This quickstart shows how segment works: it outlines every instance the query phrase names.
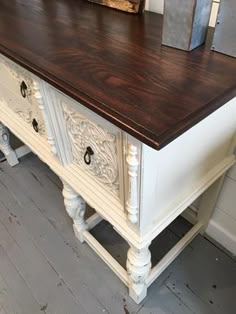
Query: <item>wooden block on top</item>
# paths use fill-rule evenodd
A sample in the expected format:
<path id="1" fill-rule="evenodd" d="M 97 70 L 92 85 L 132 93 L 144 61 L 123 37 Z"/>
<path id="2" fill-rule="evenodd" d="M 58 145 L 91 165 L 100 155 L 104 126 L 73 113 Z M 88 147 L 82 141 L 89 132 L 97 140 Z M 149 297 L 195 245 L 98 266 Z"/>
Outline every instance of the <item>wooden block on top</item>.
<path id="1" fill-rule="evenodd" d="M 113 8 L 131 13 L 141 13 L 144 11 L 145 3 L 146 0 L 87 0 L 91 2 L 92 2 L 106 6 Z"/>

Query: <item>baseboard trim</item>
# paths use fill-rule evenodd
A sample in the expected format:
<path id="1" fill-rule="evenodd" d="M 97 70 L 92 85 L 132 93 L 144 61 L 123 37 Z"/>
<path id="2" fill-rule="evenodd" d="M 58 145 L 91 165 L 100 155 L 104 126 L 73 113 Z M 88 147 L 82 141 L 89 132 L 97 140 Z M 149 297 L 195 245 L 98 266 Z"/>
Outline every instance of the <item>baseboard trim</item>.
<path id="1" fill-rule="evenodd" d="M 206 230 L 206 235 L 209 240 L 213 240 L 214 243 L 222 249 L 226 251 L 226 253 L 231 255 L 235 260 L 236 256 L 236 236 L 229 232 L 212 219 L 211 219 Z"/>
<path id="2" fill-rule="evenodd" d="M 234 259 L 236 260 L 236 237 L 231 233 L 227 231 L 224 227 L 220 225 L 213 219 L 211 219 L 205 232 L 205 237 L 211 242 L 218 247 L 228 255 Z M 194 206 L 190 206 L 183 212 L 181 216 L 192 224 L 195 224 L 197 220 L 197 210 Z"/>

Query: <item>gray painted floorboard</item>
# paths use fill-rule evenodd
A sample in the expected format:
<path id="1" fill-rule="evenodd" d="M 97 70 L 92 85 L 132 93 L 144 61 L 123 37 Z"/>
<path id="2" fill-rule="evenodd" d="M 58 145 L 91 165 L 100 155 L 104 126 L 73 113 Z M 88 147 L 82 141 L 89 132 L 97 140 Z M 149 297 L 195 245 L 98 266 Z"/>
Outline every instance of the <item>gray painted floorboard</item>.
<path id="1" fill-rule="evenodd" d="M 62 186 L 58 177 L 50 171 L 48 167 L 32 154 L 23 158 L 18 166 L 10 168 L 6 162 L 0 163 L 0 314 L 36 314 L 40 313 L 53 314 L 97 314 L 101 313 L 120 314 L 152 314 L 172 313 L 179 314 L 191 313 L 208 314 L 234 314 L 236 306 L 236 265 L 235 261 L 203 237 L 198 236 L 166 270 L 149 289 L 148 296 L 140 305 L 136 305 L 128 296 L 127 289 L 122 283 L 94 252 L 85 244 L 78 243 L 73 234 L 72 222 L 65 211 L 61 191 Z M 153 255 L 152 264 L 157 263 L 160 259 L 178 240 L 191 227 L 184 219 L 179 218 L 173 223 L 150 245 Z M 102 222 L 92 230 L 93 234 L 120 263 L 125 267 L 126 257 L 128 246 L 107 222 Z"/>

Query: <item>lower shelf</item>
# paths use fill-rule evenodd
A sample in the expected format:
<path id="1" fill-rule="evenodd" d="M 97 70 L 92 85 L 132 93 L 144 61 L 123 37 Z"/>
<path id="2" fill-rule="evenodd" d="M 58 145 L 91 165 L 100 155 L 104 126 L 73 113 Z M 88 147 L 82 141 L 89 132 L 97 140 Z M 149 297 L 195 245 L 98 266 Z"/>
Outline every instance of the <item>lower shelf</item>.
<path id="1" fill-rule="evenodd" d="M 120 279 L 127 287 L 130 287 L 130 283 L 129 276 L 126 269 L 120 265 L 117 261 L 96 239 L 89 231 L 99 223 L 103 220 L 96 212 L 94 215 L 87 219 L 88 230 L 83 231 L 83 238 L 88 245 L 94 250 L 111 269 Z M 150 286 L 161 274 L 170 264 L 183 250 L 194 238 L 194 237 L 200 233 L 203 226 L 202 222 L 198 222 L 190 229 L 158 263 L 152 268 L 147 277 L 145 283 L 146 288 Z M 142 298 L 137 298 L 130 294 L 130 295 L 136 303 L 140 303 L 142 300 Z M 76 226 L 74 226 L 75 232 L 76 235 Z"/>

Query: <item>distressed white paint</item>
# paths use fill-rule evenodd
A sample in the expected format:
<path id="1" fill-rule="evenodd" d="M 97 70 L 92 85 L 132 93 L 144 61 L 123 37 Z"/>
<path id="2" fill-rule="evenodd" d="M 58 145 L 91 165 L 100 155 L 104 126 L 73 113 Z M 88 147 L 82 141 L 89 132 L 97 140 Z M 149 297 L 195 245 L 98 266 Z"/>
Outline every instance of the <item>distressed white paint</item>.
<path id="1" fill-rule="evenodd" d="M 77 238 L 82 242 L 84 241 L 83 234 L 84 231 L 88 229 L 88 227 L 84 219 L 86 205 L 84 200 L 82 198 L 78 193 L 76 193 L 74 189 L 70 187 L 70 185 L 63 180 L 63 188 L 62 195 L 63 193 L 65 207 L 69 216 L 73 219 L 74 225 L 73 225 Z"/>
<path id="2" fill-rule="evenodd" d="M 34 97 L 36 100 L 38 104 L 38 108 L 40 109 L 45 125 L 47 132 L 47 139 L 49 144 L 51 148 L 52 153 L 55 155 L 57 155 L 57 150 L 55 142 L 55 139 L 52 133 L 50 126 L 50 122 L 49 122 L 47 113 L 45 112 L 45 108 L 43 96 L 42 97 L 40 86 L 38 81 L 37 78 L 34 78 L 32 86 L 34 93 Z"/>
<path id="3" fill-rule="evenodd" d="M 138 200 L 138 173 L 139 161 L 137 156 L 138 154 L 138 148 L 130 143 L 128 150 L 126 161 L 128 165 L 128 182 L 129 180 L 128 187 L 129 187 L 127 205 L 126 203 L 126 208 L 128 212 L 128 220 L 133 224 L 137 224 L 138 222 L 139 215 L 138 211 L 139 207 Z"/>
<path id="4" fill-rule="evenodd" d="M 45 138 L 35 133 L 22 116 L 17 114 L 9 103 L 11 98 L 11 84 L 7 88 L 0 84 L 0 120 L 46 163 L 62 180 L 64 185 L 63 192 L 66 210 L 74 222 L 75 235 L 81 242 L 85 240 L 102 258 L 129 288 L 130 295 L 138 304 L 145 297 L 148 285 L 158 276 L 181 251 L 190 240 L 206 225 L 212 210 L 212 206 L 217 196 L 218 188 L 207 189 L 228 170 L 235 162 L 232 140 L 235 131 L 236 119 L 236 98 L 229 102 L 158 152 L 136 140 L 69 97 L 59 92 L 36 77 L 33 89 L 33 101 L 42 112 L 42 121 L 45 126 L 46 134 L 50 136 L 49 145 Z M 194 201 L 199 196 L 205 192 L 202 204 L 212 204 L 206 210 L 204 217 L 199 214 L 199 222 L 189 234 L 179 242 L 177 247 L 166 256 L 163 263 L 151 270 L 151 256 L 148 248 L 152 240 Z M 127 258 L 127 272 L 121 267 L 92 236 L 89 232 L 90 227 L 100 221 L 100 216 L 110 222 L 114 228 L 130 245 Z M 89 172 L 84 166 L 74 160 L 73 151 L 75 145 L 80 155 L 84 153 L 79 143 L 84 140 L 84 134 L 81 130 L 82 126 L 92 127 L 94 134 L 88 138 L 89 143 L 95 150 L 95 158 L 106 170 Z M 119 185 L 119 195 L 114 194 L 110 186 L 100 178 L 111 166 L 113 173 L 117 173 Z M 63 103 L 69 104 L 72 109 L 73 117 L 83 116 L 83 122 L 78 129 L 74 120 L 72 125 L 67 123 L 63 110 Z M 86 201 L 99 214 L 87 223 L 84 219 Z M 110 157 L 110 151 L 107 146 L 113 145 L 112 151 L 115 156 Z M 73 132 L 74 142 L 68 139 Z M 113 140 L 107 142 L 110 133 Z M 59 157 L 55 159 L 55 149 Z M 96 136 L 96 132 L 101 133 L 99 137 Z"/>
<path id="5" fill-rule="evenodd" d="M 146 280 L 150 274 L 151 268 L 151 255 L 150 251 L 148 247 L 149 245 L 144 248 L 140 249 L 135 248 L 131 245 L 130 249 L 128 250 L 127 257 L 127 261 L 126 266 L 129 279 L 129 292 L 134 301 L 138 304 L 146 297 L 147 293 L 147 287 Z"/>

